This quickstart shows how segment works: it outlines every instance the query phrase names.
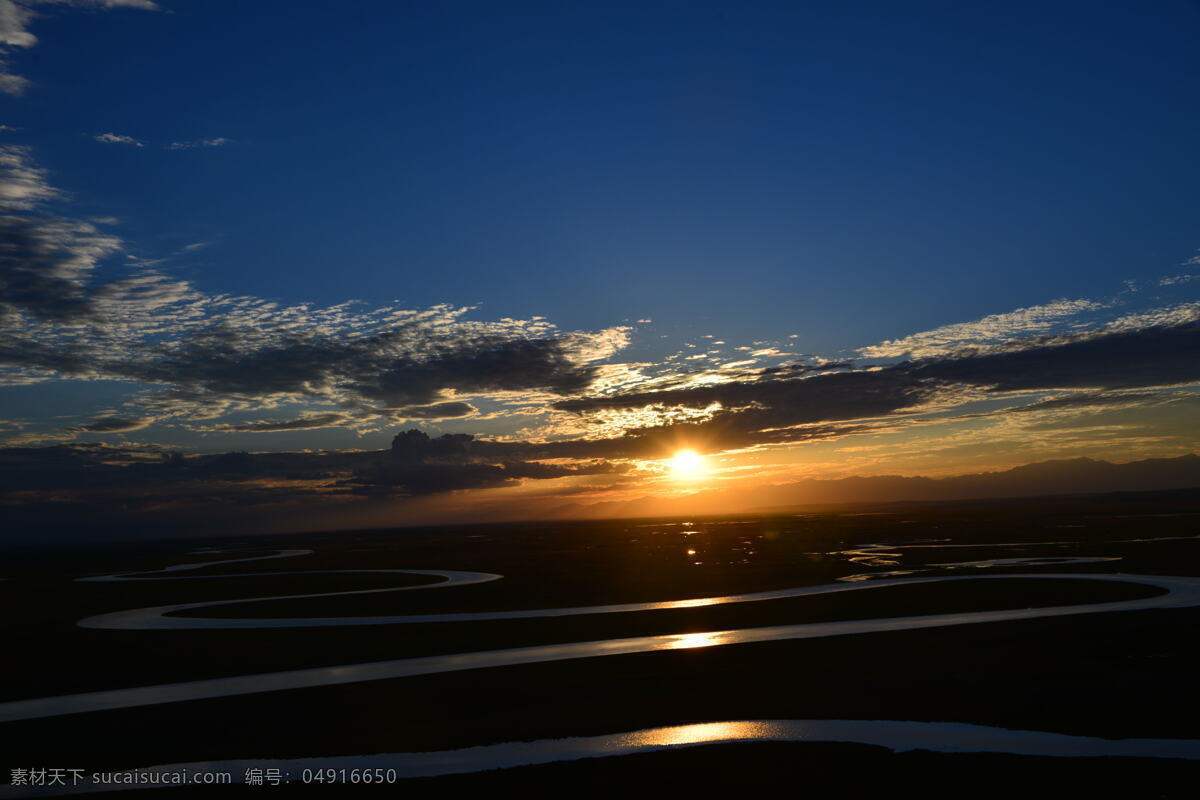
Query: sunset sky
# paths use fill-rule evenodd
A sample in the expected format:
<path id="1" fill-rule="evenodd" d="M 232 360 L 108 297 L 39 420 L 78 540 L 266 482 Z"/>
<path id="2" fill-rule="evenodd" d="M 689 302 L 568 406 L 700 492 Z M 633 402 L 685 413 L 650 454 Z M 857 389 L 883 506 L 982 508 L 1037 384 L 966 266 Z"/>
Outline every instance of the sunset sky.
<path id="1" fill-rule="evenodd" d="M 889 474 L 944 476 L 1082 456 L 1121 462 L 1200 450 L 1200 4 L 1193 2 L 504 3 L 235 0 L 0 0 L 0 505 L 33 509 L 154 513 L 220 504 L 321 514 L 362 524 L 543 513 L 563 505 L 755 489 L 810 478 Z"/>

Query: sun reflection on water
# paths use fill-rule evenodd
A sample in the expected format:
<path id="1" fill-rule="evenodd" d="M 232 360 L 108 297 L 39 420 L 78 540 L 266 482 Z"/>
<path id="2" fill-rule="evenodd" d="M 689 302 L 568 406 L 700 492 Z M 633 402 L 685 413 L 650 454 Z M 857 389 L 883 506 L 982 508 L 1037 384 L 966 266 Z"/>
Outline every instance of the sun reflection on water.
<path id="1" fill-rule="evenodd" d="M 709 598 L 699 598 L 675 601 L 667 601 L 655 605 L 655 610 L 690 608 L 694 608 L 715 605 L 725 600 L 727 598 L 715 597 Z"/>
<path id="2" fill-rule="evenodd" d="M 623 744 L 637 746 L 661 746 L 661 747 L 763 738 L 769 733 L 772 726 L 769 722 L 755 721 L 735 721 L 692 724 L 637 732 L 629 735 Z"/>
<path id="3" fill-rule="evenodd" d="M 703 632 L 699 633 L 681 634 L 672 637 L 665 645 L 665 649 L 689 649 L 713 646 L 723 643 L 725 632 Z"/>

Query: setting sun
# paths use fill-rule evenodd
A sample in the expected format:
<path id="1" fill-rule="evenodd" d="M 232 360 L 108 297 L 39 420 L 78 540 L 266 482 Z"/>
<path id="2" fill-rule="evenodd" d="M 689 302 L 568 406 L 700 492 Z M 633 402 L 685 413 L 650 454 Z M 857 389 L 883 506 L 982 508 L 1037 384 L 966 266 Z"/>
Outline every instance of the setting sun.
<path id="1" fill-rule="evenodd" d="M 697 477 L 706 471 L 705 458 L 694 450 L 686 449 L 678 452 L 670 459 L 669 463 L 673 475 L 678 478 L 693 478 Z"/>

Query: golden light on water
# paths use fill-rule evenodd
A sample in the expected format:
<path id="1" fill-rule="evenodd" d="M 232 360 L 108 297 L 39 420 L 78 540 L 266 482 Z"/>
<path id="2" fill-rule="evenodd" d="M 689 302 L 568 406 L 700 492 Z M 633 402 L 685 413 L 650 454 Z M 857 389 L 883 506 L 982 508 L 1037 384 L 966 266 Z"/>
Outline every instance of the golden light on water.
<path id="1" fill-rule="evenodd" d="M 760 733 L 761 724 L 753 722 L 712 722 L 673 727 L 648 731 L 643 734 L 640 744 L 656 746 L 672 746 L 729 741 L 753 737 L 756 733 Z"/>
<path id="2" fill-rule="evenodd" d="M 663 649 L 689 649 L 715 646 L 726 643 L 725 639 L 728 632 L 714 631 L 716 632 L 704 632 L 675 635 L 664 645 Z"/>
<path id="3" fill-rule="evenodd" d="M 677 452 L 669 461 L 670 468 L 673 476 L 680 479 L 694 479 L 702 476 L 707 470 L 705 458 L 694 450 L 686 449 Z"/>

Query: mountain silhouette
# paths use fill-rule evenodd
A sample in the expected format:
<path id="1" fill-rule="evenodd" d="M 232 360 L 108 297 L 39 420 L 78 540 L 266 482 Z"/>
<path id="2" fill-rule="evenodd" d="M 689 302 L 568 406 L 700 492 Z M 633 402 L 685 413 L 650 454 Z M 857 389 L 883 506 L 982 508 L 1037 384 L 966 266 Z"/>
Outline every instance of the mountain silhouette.
<path id="1" fill-rule="evenodd" d="M 807 479 L 792 483 L 741 490 L 702 491 L 680 498 L 645 497 L 623 502 L 573 503 L 556 508 L 550 516 L 561 518 L 594 518 L 648 516 L 678 513 L 732 513 L 807 505 L 979 499 L 1177 489 L 1200 487 L 1200 455 L 1188 454 L 1183 456 L 1117 463 L 1081 457 L 1032 463 L 1006 470 L 937 478 L 892 475 L 847 477 L 838 479 Z"/>

